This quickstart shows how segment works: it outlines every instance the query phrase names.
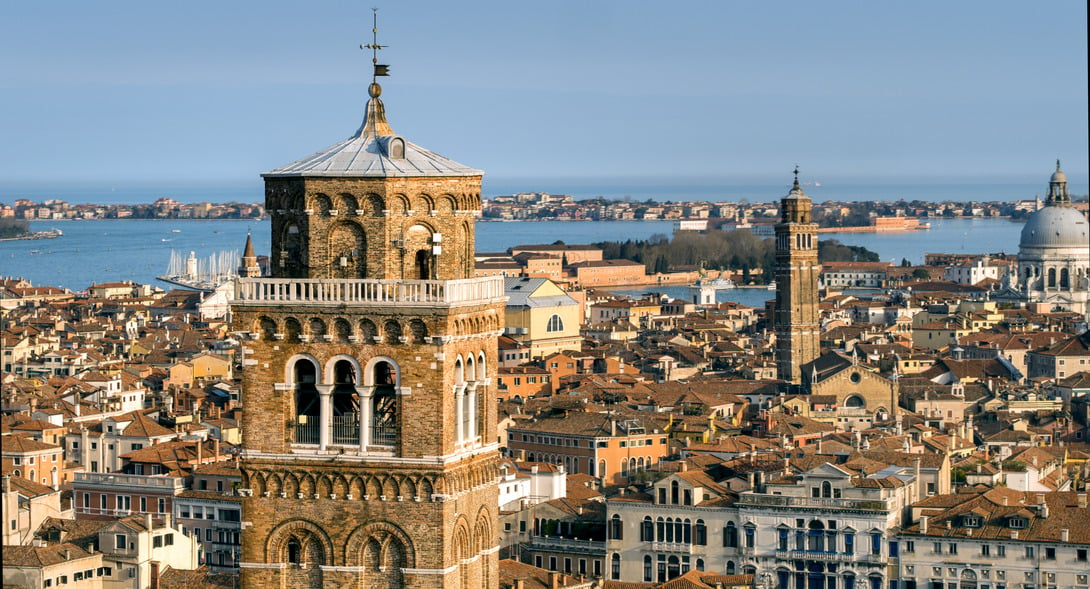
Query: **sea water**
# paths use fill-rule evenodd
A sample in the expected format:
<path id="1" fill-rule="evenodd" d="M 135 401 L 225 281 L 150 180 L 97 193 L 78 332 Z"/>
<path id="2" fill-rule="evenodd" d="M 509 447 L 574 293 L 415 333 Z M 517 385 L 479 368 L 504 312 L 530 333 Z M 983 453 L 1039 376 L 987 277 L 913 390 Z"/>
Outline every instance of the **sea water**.
<path id="1" fill-rule="evenodd" d="M 203 260 L 224 250 L 241 252 L 248 232 L 252 235 L 255 251 L 260 255 L 268 255 L 270 247 L 270 222 L 265 220 L 124 220 L 43 221 L 30 223 L 32 231 L 60 228 L 65 235 L 55 239 L 0 241 L 0 275 L 22 277 L 37 285 L 56 286 L 82 292 L 95 283 L 126 280 L 170 288 L 154 278 L 167 272 L 172 250 L 187 255 L 191 251 Z M 836 239 L 845 244 L 863 246 L 878 253 L 882 260 L 898 264 L 906 257 L 912 264 L 922 264 L 925 253 L 1016 253 L 1023 224 L 1001 219 L 935 219 L 930 230 L 899 233 L 822 233 L 820 239 Z M 574 244 L 649 238 L 656 234 L 670 236 L 673 224 L 667 221 L 511 221 L 513 222 L 478 222 L 476 248 L 480 252 L 501 252 L 516 245 L 553 243 L 557 241 Z"/>

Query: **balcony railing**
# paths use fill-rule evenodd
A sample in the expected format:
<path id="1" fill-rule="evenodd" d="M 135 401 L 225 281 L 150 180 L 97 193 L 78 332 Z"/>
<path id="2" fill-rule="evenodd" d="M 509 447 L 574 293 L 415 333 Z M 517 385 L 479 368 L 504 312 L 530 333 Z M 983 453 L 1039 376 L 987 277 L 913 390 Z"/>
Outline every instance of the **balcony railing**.
<path id="1" fill-rule="evenodd" d="M 737 504 L 741 506 L 749 505 L 754 506 L 829 509 L 827 508 L 872 511 L 890 511 L 892 502 L 890 500 L 880 499 L 870 500 L 834 498 L 815 498 L 749 493 L 742 493 Z"/>
<path id="2" fill-rule="evenodd" d="M 360 427 L 359 415 L 353 412 L 342 415 L 334 415 L 332 418 L 332 443 L 336 445 L 359 445 Z"/>
<path id="3" fill-rule="evenodd" d="M 241 278 L 237 279 L 234 304 L 265 304 L 288 303 L 295 305 L 327 305 L 332 304 L 409 306 L 423 304 L 456 304 L 479 303 L 504 297 L 504 281 L 502 275 L 478 278 L 455 280 L 387 280 L 365 279 L 301 279 Z"/>
<path id="4" fill-rule="evenodd" d="M 692 544 L 673 542 L 653 542 L 651 545 L 654 552 L 672 552 L 688 554 L 692 552 Z"/>
<path id="5" fill-rule="evenodd" d="M 397 440 L 397 431 L 396 426 L 386 423 L 380 423 L 376 421 L 373 423 L 371 433 L 371 444 L 377 446 L 387 446 L 392 447 L 396 446 Z"/>
<path id="6" fill-rule="evenodd" d="M 111 473 L 75 472 L 73 485 L 85 489 L 90 486 L 105 485 L 119 490 L 123 488 L 138 489 L 143 492 L 148 492 L 153 489 L 171 494 L 175 494 L 184 487 L 184 482 L 181 478 L 162 475 L 138 475 Z"/>
<path id="7" fill-rule="evenodd" d="M 604 541 L 584 540 L 557 537 L 533 536 L 528 542 L 524 542 L 523 546 L 527 548 L 539 550 L 568 551 L 604 555 L 606 551 L 606 545 Z"/>
<path id="8" fill-rule="evenodd" d="M 318 420 L 318 416 L 310 416 L 311 420 L 304 422 L 295 422 L 295 431 L 294 444 L 303 444 L 318 445 L 320 442 L 320 433 Z"/>

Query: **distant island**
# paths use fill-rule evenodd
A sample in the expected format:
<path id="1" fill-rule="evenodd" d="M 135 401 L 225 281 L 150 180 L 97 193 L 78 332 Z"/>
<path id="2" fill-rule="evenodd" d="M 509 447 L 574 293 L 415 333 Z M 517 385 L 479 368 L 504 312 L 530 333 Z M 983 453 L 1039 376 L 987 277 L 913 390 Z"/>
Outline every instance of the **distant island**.
<path id="1" fill-rule="evenodd" d="M 778 222 L 780 212 L 778 203 L 751 202 L 745 199 L 737 202 L 625 200 L 598 198 L 577 200 L 571 196 L 536 192 L 493 197 L 483 202 L 481 220 L 488 221 L 673 221 L 677 230 L 727 229 L 769 226 Z M 813 222 L 826 231 L 843 231 L 847 228 L 865 228 L 876 231 L 899 231 L 927 229 L 926 221 L 932 219 L 971 218 L 1006 218 L 1022 221 L 1044 204 L 1038 198 L 1013 201 L 971 202 L 935 202 L 918 200 L 825 202 L 813 204 Z M 1076 208 L 1086 211 L 1086 197 L 1076 200 Z"/>
<path id="2" fill-rule="evenodd" d="M 240 203 L 236 202 L 220 203 L 182 203 L 170 198 L 161 198 L 149 204 L 119 204 L 109 205 L 87 204 L 71 204 L 59 199 L 50 199 L 40 203 L 25 199 L 17 199 L 11 206 L 0 202 L 0 221 L 10 220 L 25 223 L 29 221 L 116 219 L 256 219 L 264 218 L 266 213 L 263 205 L 256 203 Z M 29 228 L 24 227 L 23 232 L 29 232 Z"/>

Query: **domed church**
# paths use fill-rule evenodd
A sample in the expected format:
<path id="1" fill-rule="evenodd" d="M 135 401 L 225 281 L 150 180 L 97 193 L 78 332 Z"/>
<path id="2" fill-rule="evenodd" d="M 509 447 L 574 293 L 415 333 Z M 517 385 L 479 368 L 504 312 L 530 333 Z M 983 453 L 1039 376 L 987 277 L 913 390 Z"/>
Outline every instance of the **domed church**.
<path id="1" fill-rule="evenodd" d="M 1090 309 L 1090 223 L 1081 212 L 1072 207 L 1065 174 L 1057 161 L 1056 171 L 1051 175 L 1046 205 L 1032 215 L 1021 232 L 1017 270 L 1010 277 L 1008 294 L 1030 303 L 1046 303 L 1051 305 L 1050 312 L 1075 312 L 1087 317 Z"/>

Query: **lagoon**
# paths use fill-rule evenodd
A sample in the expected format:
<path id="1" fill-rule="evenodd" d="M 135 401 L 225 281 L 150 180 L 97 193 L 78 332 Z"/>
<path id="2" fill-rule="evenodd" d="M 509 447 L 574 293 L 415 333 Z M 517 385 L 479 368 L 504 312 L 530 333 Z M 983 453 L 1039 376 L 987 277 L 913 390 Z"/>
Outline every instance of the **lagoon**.
<path id="1" fill-rule="evenodd" d="M 270 246 L 270 221 L 240 220 L 83 220 L 31 222 L 32 231 L 43 231 L 55 227 L 65 233 L 57 239 L 0 242 L 0 275 L 22 277 L 39 286 L 56 286 L 82 292 L 94 283 L 127 280 L 170 288 L 154 278 L 166 272 L 172 251 L 193 252 L 201 259 L 224 250 L 242 251 L 248 230 L 252 234 L 256 253 L 268 254 Z M 934 219 L 931 230 L 901 233 L 821 233 L 821 240 L 836 239 L 848 245 L 860 245 L 877 252 L 883 261 L 898 263 L 904 258 L 915 264 L 921 264 L 925 253 L 1017 253 L 1021 224 L 1002 219 Z M 672 223 L 668 221 L 510 221 L 477 223 L 477 252 L 498 252 L 520 244 L 552 243 L 559 240 L 569 244 L 583 244 L 609 240 L 647 239 L 656 234 L 671 235 Z"/>

